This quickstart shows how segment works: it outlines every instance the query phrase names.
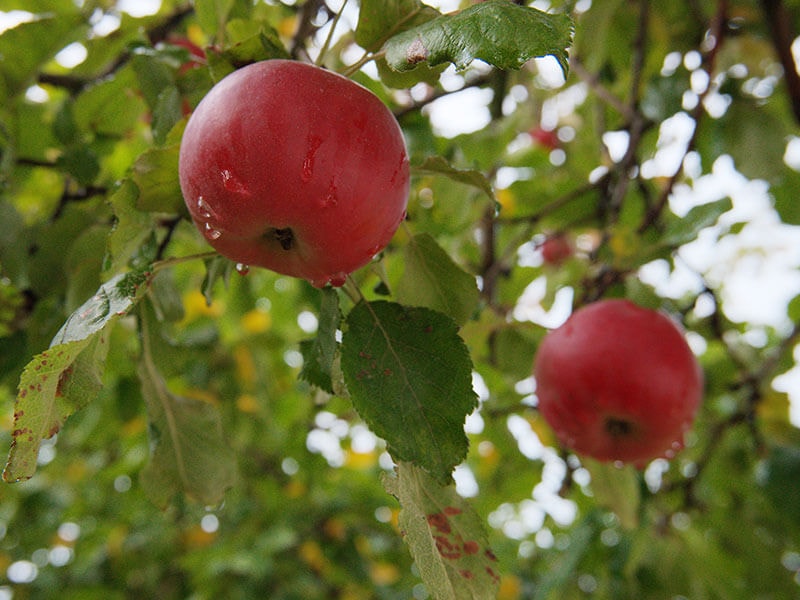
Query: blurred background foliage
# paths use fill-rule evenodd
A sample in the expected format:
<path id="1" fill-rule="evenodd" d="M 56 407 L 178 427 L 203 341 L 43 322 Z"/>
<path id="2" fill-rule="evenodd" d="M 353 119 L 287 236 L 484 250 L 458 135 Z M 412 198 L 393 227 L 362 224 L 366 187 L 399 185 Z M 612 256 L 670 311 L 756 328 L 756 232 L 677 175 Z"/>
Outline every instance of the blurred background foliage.
<path id="1" fill-rule="evenodd" d="M 498 71 L 478 61 L 463 71 L 427 69 L 400 76 L 370 62 L 354 76 L 393 108 L 405 133 L 415 169 L 407 220 L 382 258 L 354 276 L 363 294 L 376 299 L 390 291 L 425 304 L 424 279 L 407 262 L 409 245 L 419 244 L 436 261 L 450 260 L 479 281 L 479 297 L 459 295 L 467 315 L 460 332 L 471 353 L 480 407 L 467 421 L 471 452 L 456 472 L 456 488 L 482 516 L 501 571 L 498 598 L 779 599 L 800 597 L 800 417 L 790 418 L 790 382 L 797 400 L 800 218 L 800 85 L 796 67 L 800 6 L 795 0 L 553 1 L 527 4 L 574 18 L 575 34 L 566 81 L 551 58 L 531 60 L 518 71 Z M 316 334 L 324 294 L 303 282 L 207 257 L 161 268 L 141 309 L 153 312 L 157 366 L 171 394 L 204 402 L 217 412 L 237 468 L 222 502 L 209 507 L 178 494 L 159 507 L 140 479 L 150 460 L 148 413 L 137 370 L 141 348 L 135 315 L 121 317 L 111 328 L 102 389 L 40 449 L 34 478 L 0 487 L 0 599 L 181 598 L 425 598 L 428 594 L 398 529 L 399 506 L 380 484 L 393 462 L 347 401 L 303 382 L 301 344 Z M 0 0 L 0 14 L 9 24 L 0 39 L 0 446 L 11 448 L 16 389 L 25 364 L 46 348 L 66 319 L 113 276 L 177 257 L 204 255 L 209 249 L 187 219 L 177 182 L 177 150 L 185 118 L 214 82 L 241 64 L 277 56 L 316 60 L 342 2 L 212 1 Z M 643 471 L 591 463 L 562 450 L 536 410 L 531 364 L 538 340 L 573 306 L 621 295 L 681 317 L 707 376 L 706 398 L 685 450 L 670 462 L 656 460 Z M 361 58 L 356 29 L 365 2 L 349 2 L 322 63 L 341 72 Z M 451 134 L 440 112 L 477 99 L 477 122 Z M 543 243 L 554 235 L 565 236 L 573 251 L 556 266 L 542 260 Z M 415 1 L 390 0 L 382 9 L 408 14 L 421 8 Z M 733 285 L 744 268 L 746 285 Z"/>

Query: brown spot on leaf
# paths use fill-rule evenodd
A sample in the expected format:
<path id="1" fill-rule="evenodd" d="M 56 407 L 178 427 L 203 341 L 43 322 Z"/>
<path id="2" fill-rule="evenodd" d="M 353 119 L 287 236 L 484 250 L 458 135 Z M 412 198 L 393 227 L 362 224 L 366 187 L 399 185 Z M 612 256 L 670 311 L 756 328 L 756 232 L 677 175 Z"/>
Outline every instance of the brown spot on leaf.
<path id="1" fill-rule="evenodd" d="M 63 396 L 64 387 L 67 383 L 73 372 L 73 367 L 69 366 L 60 374 L 55 394 L 57 398 Z"/>
<path id="2" fill-rule="evenodd" d="M 471 540 L 464 543 L 463 547 L 464 551 L 468 554 L 477 554 L 479 550 L 479 546 L 477 542 Z"/>
<path id="3" fill-rule="evenodd" d="M 451 532 L 451 528 L 447 518 L 443 513 L 434 513 L 427 516 L 427 520 L 430 527 L 436 529 L 438 532 L 448 534 Z"/>
<path id="4" fill-rule="evenodd" d="M 418 36 L 406 49 L 406 61 L 411 65 L 415 65 L 426 60 L 429 56 L 429 52 L 422 41 Z"/>
<path id="5" fill-rule="evenodd" d="M 462 557 L 462 552 L 460 548 L 452 543 L 444 536 L 434 536 L 437 549 L 442 557 L 452 560 L 458 559 Z"/>

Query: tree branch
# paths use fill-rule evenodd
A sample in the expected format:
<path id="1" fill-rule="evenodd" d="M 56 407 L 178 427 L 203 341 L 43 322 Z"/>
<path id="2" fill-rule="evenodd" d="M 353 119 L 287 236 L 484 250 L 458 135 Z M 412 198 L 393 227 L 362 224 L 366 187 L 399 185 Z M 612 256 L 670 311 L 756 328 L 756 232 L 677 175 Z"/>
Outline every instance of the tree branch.
<path id="1" fill-rule="evenodd" d="M 761 0 L 761 4 L 777 55 L 783 68 L 787 90 L 795 120 L 800 124 L 800 75 L 791 48 L 796 36 L 791 27 L 792 19 L 782 0 Z"/>

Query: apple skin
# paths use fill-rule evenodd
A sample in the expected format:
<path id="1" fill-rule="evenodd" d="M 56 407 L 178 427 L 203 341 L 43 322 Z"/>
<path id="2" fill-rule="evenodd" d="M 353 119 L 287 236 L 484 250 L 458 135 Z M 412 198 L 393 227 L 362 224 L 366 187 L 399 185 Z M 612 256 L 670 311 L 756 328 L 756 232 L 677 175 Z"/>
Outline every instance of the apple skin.
<path id="1" fill-rule="evenodd" d="M 541 246 L 542 257 L 545 264 L 553 266 L 559 266 L 572 256 L 573 252 L 573 248 L 569 240 L 565 234 L 554 234 L 545 239 Z"/>
<path id="2" fill-rule="evenodd" d="M 562 326 L 548 333 L 538 348 L 534 363 L 534 373 L 540 413 L 553 429 L 562 444 L 580 454 L 604 461 L 620 461 L 641 467 L 654 458 L 671 457 L 682 447 L 684 434 L 690 427 L 702 399 L 703 374 L 679 327 L 666 315 L 622 299 L 606 299 L 584 306 L 573 313 Z"/>
<path id="3" fill-rule="evenodd" d="M 183 197 L 196 227 L 219 253 L 241 264 L 267 268 L 276 272 L 308 280 L 316 287 L 343 285 L 347 275 L 367 263 L 388 244 L 405 215 L 409 186 L 409 161 L 402 132 L 392 113 L 373 93 L 349 79 L 313 65 L 276 58 L 248 65 L 226 76 L 202 99 L 187 123 L 180 148 L 179 173 Z"/>
<path id="4" fill-rule="evenodd" d="M 560 141 L 556 132 L 552 130 L 543 129 L 540 125 L 528 131 L 533 141 L 551 151 L 557 149 L 560 145 Z"/>

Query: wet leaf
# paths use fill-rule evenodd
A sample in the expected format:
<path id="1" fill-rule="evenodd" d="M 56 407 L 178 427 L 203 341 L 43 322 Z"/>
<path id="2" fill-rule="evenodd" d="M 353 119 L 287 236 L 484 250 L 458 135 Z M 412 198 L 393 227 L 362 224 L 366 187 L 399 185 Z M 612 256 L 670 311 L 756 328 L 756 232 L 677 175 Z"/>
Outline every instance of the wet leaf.
<path id="1" fill-rule="evenodd" d="M 468 443 L 464 430 L 464 420 L 478 403 L 472 387 L 470 357 L 453 321 L 444 314 L 423 307 L 408 307 L 385 301 L 359 303 L 348 315 L 342 345 L 342 368 L 346 384 L 355 408 L 375 433 L 386 440 L 390 454 L 397 460 L 412 462 L 423 467 L 442 483 L 449 482 L 453 468 L 467 455 Z"/>
<path id="2" fill-rule="evenodd" d="M 441 16 L 394 36 L 385 45 L 387 62 L 394 70 L 407 71 L 424 62 L 432 66 L 450 62 L 461 70 L 477 58 L 501 69 L 518 69 L 531 58 L 551 55 L 555 57 L 565 75 L 568 71 L 567 49 L 572 39 L 573 25 L 568 16 L 561 14 L 548 14 L 532 8 L 518 5 L 504 0 L 488 0 L 453 14 Z"/>
<path id="3" fill-rule="evenodd" d="M 52 437 L 61 427 L 66 419 L 93 399 L 102 386 L 101 379 L 107 352 L 107 327 L 134 306 L 147 279 L 147 274 L 131 273 L 119 275 L 106 283 L 88 300 L 71 315 L 53 339 L 50 348 L 34 357 L 27 365 L 20 380 L 14 415 L 13 443 L 3 476 L 6 481 L 17 481 L 30 478 L 35 471 L 38 452 L 42 440 Z"/>

